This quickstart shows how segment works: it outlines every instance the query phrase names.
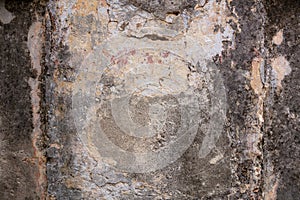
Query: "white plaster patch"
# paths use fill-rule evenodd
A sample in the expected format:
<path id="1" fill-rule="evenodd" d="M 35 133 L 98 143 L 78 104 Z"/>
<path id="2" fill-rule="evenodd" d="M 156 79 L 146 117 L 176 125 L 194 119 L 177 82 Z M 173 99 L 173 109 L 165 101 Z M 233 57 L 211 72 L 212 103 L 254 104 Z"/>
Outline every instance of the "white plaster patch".
<path id="1" fill-rule="evenodd" d="M 282 85 L 281 82 L 284 78 L 285 76 L 290 74 L 292 70 L 289 63 L 285 57 L 281 55 L 271 60 L 271 64 L 273 71 L 275 75 L 276 81 L 277 90 L 278 90 L 282 89 Z"/>
<path id="2" fill-rule="evenodd" d="M 277 34 L 273 36 L 272 42 L 277 45 L 280 45 L 282 43 L 283 39 L 283 30 L 282 29 L 280 30 L 276 33 Z"/>

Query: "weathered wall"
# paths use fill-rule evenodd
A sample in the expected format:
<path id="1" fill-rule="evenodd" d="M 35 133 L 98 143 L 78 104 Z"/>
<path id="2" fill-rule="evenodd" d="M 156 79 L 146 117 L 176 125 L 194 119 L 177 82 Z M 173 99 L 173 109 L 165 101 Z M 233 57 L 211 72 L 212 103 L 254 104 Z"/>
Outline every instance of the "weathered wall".
<path id="1" fill-rule="evenodd" d="M 42 2 L 20 1 L 0 1 L 0 22 L 1 48 L 0 89 L 1 93 L 0 98 L 0 180 L 0 199 L 37 199 L 44 196 L 46 187 L 43 180 L 45 171 L 43 169 L 45 164 L 40 153 L 43 141 L 41 137 L 42 133 L 42 120 L 39 116 L 40 99 L 43 95 L 39 91 L 40 84 L 39 83 L 41 68 L 38 62 L 39 52 L 43 43 L 39 39 L 43 34 L 38 30 L 43 28 L 32 24 L 42 20 L 42 16 L 44 15 L 45 7 Z"/>
<path id="2" fill-rule="evenodd" d="M 299 133 L 299 12 L 300 6 L 298 1 L 234 1 L 188 1 L 92 0 L 88 1 L 74 0 L 54 0 L 49 2 L 37 1 L 0 1 L 1 39 L 1 64 L 0 85 L 1 89 L 0 130 L 1 151 L 0 166 L 0 199 L 228 199 L 298 199 L 300 186 L 299 171 L 300 166 Z"/>
<path id="3" fill-rule="evenodd" d="M 265 163 L 266 174 L 270 173 L 271 180 L 274 185 L 273 193 L 277 193 L 278 199 L 297 199 L 300 195 L 299 167 L 300 163 L 300 152 L 299 147 L 300 143 L 299 130 L 300 95 L 299 93 L 300 81 L 299 54 L 300 56 L 299 37 L 300 28 L 299 23 L 299 15 L 300 1 L 272 1 L 265 4 L 268 20 L 265 30 L 266 45 L 265 46 L 268 52 L 267 64 L 266 68 L 270 70 L 272 69 L 269 80 L 271 87 L 268 93 L 268 98 L 264 105 L 265 113 L 264 137 Z M 284 74 L 284 78 L 281 83 L 276 82 L 276 77 L 280 76 L 280 74 Z M 278 70 L 276 66 L 284 66 Z M 273 165 L 270 169 L 269 162 Z M 283 55 L 286 59 L 281 59 Z M 289 63 L 289 67 L 285 62 Z"/>

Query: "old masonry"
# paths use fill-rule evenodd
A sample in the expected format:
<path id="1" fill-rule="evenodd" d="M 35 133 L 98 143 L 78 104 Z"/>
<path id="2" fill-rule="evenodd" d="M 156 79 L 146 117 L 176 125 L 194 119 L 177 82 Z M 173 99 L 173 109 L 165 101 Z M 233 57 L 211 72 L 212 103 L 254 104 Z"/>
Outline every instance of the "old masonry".
<path id="1" fill-rule="evenodd" d="M 0 0 L 0 46 L 1 51 L 0 86 L 0 199 L 32 200 L 127 199 L 235 199 L 300 200 L 300 28 L 300 0 L 89 0 Z"/>

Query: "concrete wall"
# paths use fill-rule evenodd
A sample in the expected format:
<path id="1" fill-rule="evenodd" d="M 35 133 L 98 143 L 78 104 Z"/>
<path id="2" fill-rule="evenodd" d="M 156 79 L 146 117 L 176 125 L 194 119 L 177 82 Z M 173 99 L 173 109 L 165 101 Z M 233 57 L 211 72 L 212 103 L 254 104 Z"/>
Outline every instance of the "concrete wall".
<path id="1" fill-rule="evenodd" d="M 1 94 L 0 109 L 0 199 L 300 199 L 299 100 L 299 7 L 299 1 L 251 1 L 220 0 L 214 1 L 187 1 L 97 0 L 7 1 L 1 0 L 0 5 L 1 56 L 0 81 Z"/>

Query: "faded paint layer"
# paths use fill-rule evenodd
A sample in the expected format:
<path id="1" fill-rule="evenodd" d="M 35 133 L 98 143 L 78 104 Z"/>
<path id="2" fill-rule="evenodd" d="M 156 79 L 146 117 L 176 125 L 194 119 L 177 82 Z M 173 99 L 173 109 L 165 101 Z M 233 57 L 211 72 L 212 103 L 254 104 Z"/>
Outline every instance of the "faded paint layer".
<path id="1" fill-rule="evenodd" d="M 49 134 L 53 151 L 73 151 L 75 160 L 69 165 L 68 173 L 76 173 L 75 177 L 66 176 L 62 181 L 60 187 L 76 188 L 84 198 L 95 198 L 101 196 L 105 198 L 119 197 L 129 198 L 146 197 L 148 191 L 157 198 L 185 198 L 190 196 L 213 195 L 221 195 L 230 189 L 225 180 L 230 176 L 228 165 L 224 167 L 223 163 L 229 163 L 229 155 L 223 151 L 228 143 L 223 127 L 226 117 L 226 94 L 221 74 L 212 62 L 212 58 L 223 52 L 223 41 L 233 42 L 233 29 L 227 22 L 234 19 L 230 14 L 225 1 L 205 3 L 201 6 L 194 6 L 192 2 L 185 5 L 175 5 L 174 10 L 179 9 L 179 13 L 163 13 L 158 10 L 154 16 L 148 11 L 154 8 L 143 2 L 140 10 L 135 2 L 108 1 L 107 4 L 97 1 L 58 1 L 52 5 L 51 15 L 57 15 L 54 22 L 61 42 L 68 46 L 69 58 L 61 64 L 56 60 L 57 68 L 54 72 L 53 87 L 54 96 L 64 99 L 72 94 L 72 113 L 66 113 L 54 107 L 53 123 L 60 125 L 64 122 L 55 121 L 65 115 L 75 120 L 76 134 L 72 137 L 80 138 L 67 147 L 57 144 L 55 137 L 61 137 L 57 131 L 51 128 Z M 187 175 L 190 156 L 194 157 L 194 168 L 191 175 Z M 219 171 L 219 176 L 207 175 L 207 170 Z M 194 184 L 199 185 L 199 190 L 193 190 Z M 53 197 L 60 198 L 53 192 Z M 54 106 L 58 103 L 54 98 Z"/>

